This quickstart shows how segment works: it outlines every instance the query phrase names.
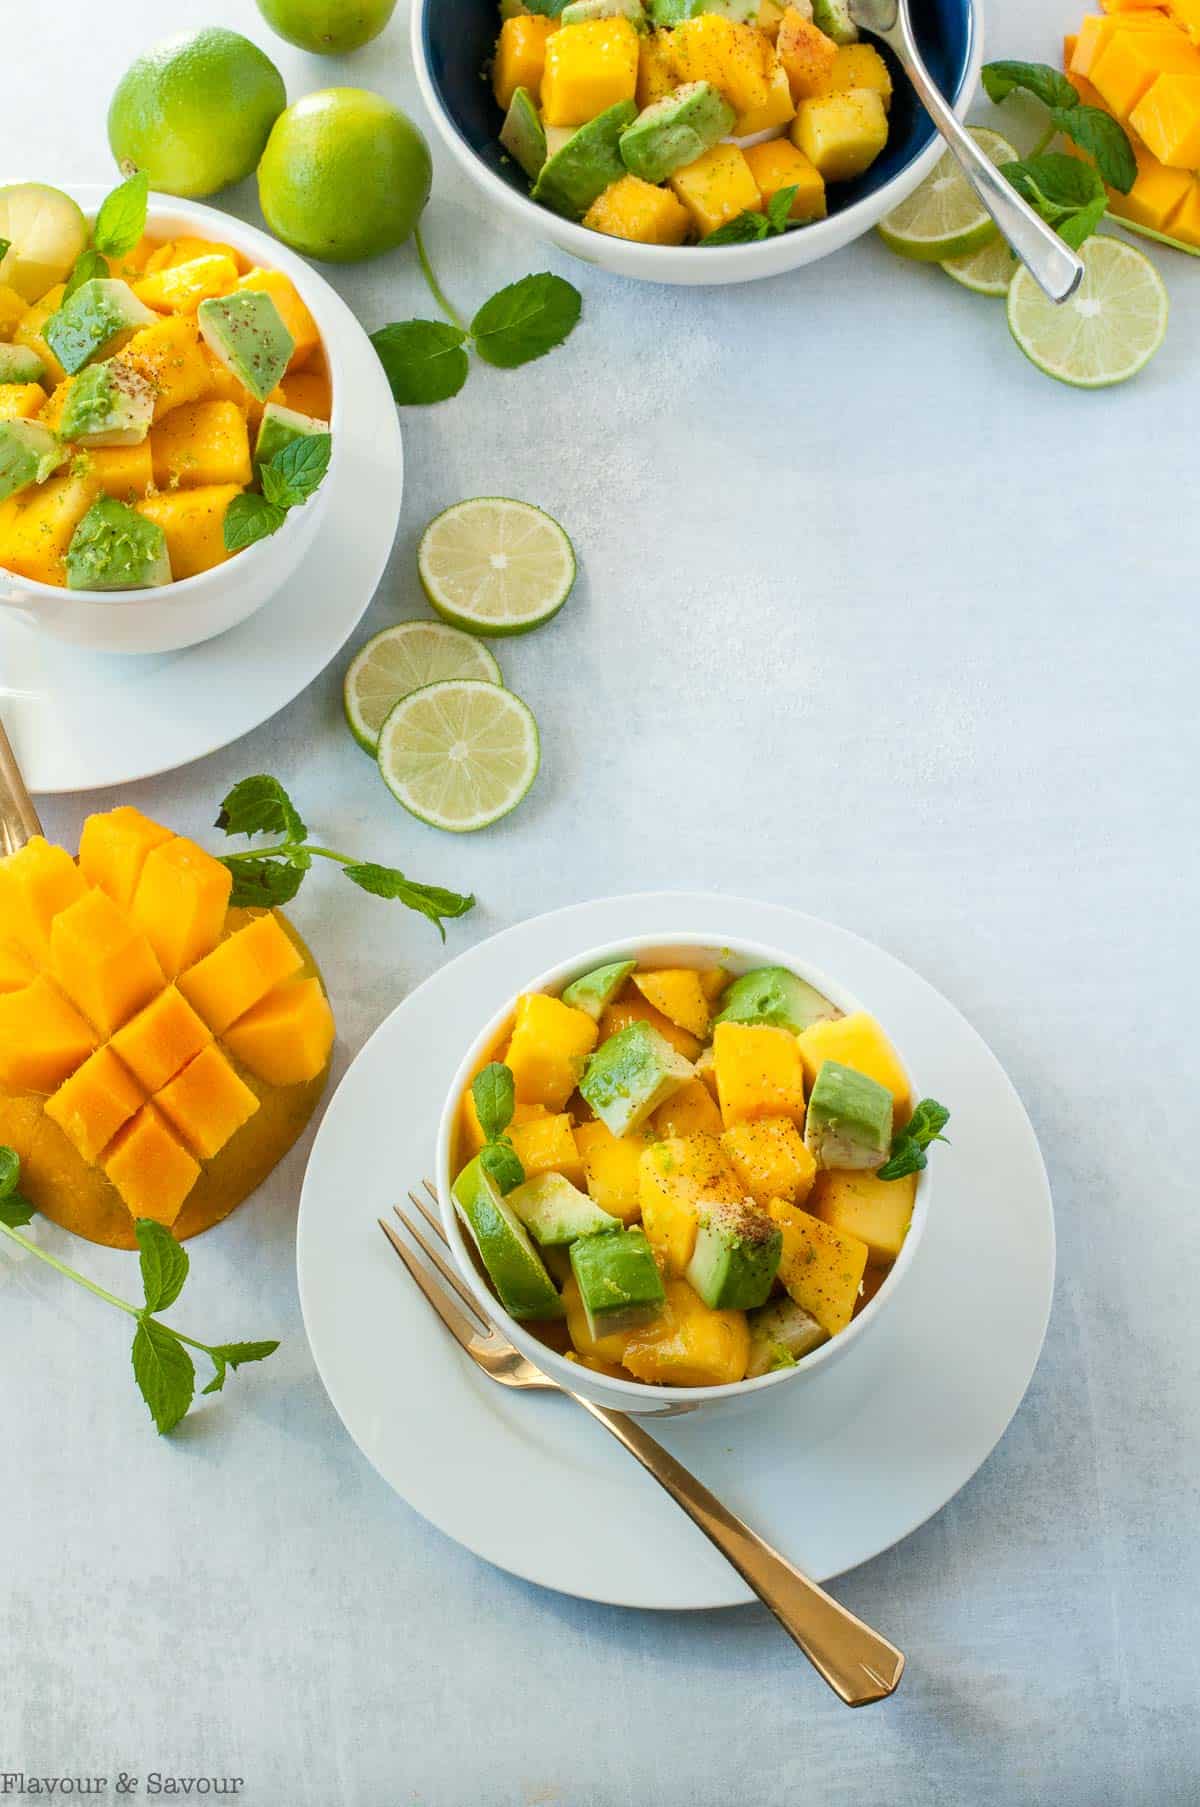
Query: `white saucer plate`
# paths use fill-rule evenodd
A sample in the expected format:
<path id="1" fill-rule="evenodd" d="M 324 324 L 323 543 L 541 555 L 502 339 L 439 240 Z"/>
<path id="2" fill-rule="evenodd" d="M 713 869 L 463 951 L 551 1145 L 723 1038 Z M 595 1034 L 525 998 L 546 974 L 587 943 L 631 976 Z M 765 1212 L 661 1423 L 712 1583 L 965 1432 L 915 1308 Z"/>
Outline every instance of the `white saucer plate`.
<path id="1" fill-rule="evenodd" d="M 350 637 L 374 595 L 390 555 L 400 514 L 404 458 L 397 410 L 377 356 L 356 317 L 316 271 L 309 270 L 309 284 L 322 289 L 346 383 L 354 392 L 354 406 L 345 411 L 341 454 L 333 469 L 325 522 L 297 577 L 251 619 L 222 637 L 174 654 L 147 656 L 98 655 L 54 640 L 16 617 L 0 611 L 0 711 L 30 791 L 43 795 L 115 787 L 161 774 L 197 760 L 245 735 L 288 704 L 314 680 Z M 266 264 L 280 260 L 276 242 L 237 221 L 237 236 Z M 105 189 L 81 184 L 71 190 L 86 209 L 99 205 Z"/>
<path id="2" fill-rule="evenodd" d="M 939 1510 L 974 1474 L 1002 1436 L 1030 1381 L 1046 1332 L 1054 1274 L 1054 1230 L 1048 1182 L 1034 1132 L 1013 1087 L 987 1046 L 939 992 L 888 954 L 844 930 L 783 907 L 709 895 L 660 893 L 598 900 L 526 922 L 467 952 L 424 983 L 386 1020 L 350 1067 L 326 1113 L 307 1168 L 298 1224 L 298 1278 L 305 1323 L 321 1378 L 351 1437 L 390 1485 L 440 1530 L 494 1564 L 541 1585 L 604 1602 L 641 1608 L 698 1609 L 742 1604 L 752 1597 L 740 1579 L 627 1455 L 566 1398 L 507 1393 L 481 1375 L 445 1334 L 385 1243 L 376 1221 L 432 1168 L 436 1130 L 447 1086 L 475 1030 L 534 974 L 580 950 L 639 934 L 651 939 L 688 927 L 720 944 L 744 939 L 795 950 L 795 958 L 835 975 L 891 1025 L 908 1064 L 952 1111 L 951 1146 L 937 1148 L 936 1206 L 906 1284 L 889 1311 L 819 1386 L 774 1389 L 757 1405 L 656 1422 L 653 1433 L 757 1530 L 818 1579 L 830 1579 L 887 1549 Z"/>

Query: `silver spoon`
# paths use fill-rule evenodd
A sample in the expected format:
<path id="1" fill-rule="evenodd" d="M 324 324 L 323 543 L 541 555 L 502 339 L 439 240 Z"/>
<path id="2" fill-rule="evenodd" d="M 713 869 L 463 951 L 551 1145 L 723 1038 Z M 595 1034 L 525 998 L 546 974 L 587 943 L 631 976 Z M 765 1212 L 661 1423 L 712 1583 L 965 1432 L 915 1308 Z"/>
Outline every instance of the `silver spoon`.
<path id="1" fill-rule="evenodd" d="M 1015 190 L 965 129 L 930 76 L 917 48 L 907 0 L 849 0 L 850 15 L 860 28 L 883 40 L 891 49 L 946 144 L 957 159 L 1004 238 L 1052 302 L 1062 304 L 1075 292 L 1085 272 L 1082 260 Z"/>

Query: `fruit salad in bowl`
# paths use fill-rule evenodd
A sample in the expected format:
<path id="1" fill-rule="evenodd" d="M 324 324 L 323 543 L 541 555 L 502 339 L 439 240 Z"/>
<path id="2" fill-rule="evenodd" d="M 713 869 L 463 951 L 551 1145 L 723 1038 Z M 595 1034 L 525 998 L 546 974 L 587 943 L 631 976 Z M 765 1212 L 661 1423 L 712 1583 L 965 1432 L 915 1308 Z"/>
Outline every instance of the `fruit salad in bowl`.
<path id="1" fill-rule="evenodd" d="M 259 607 L 296 567 L 318 523 L 324 478 L 336 443 L 336 383 L 311 276 L 297 261 L 249 230 L 204 208 L 173 202 L 143 208 L 133 243 L 104 238 L 104 202 L 93 224 L 71 197 L 35 183 L 0 189 L 0 238 L 9 246 L 0 264 L 0 602 L 18 608 L 44 630 L 105 650 L 162 651 L 212 637 Z"/>
<path id="2" fill-rule="evenodd" d="M 480 1300 L 521 1350 L 575 1392 L 636 1412 L 672 1411 L 766 1390 L 793 1375 L 812 1376 L 866 1331 L 902 1282 L 928 1212 L 925 1150 L 947 1121 L 944 1108 L 919 1097 L 884 1027 L 853 998 L 776 950 L 725 947 L 696 935 L 669 943 L 601 949 L 533 982 L 481 1035 L 460 1068 L 440 1126 L 438 1177 L 447 1234 Z"/>

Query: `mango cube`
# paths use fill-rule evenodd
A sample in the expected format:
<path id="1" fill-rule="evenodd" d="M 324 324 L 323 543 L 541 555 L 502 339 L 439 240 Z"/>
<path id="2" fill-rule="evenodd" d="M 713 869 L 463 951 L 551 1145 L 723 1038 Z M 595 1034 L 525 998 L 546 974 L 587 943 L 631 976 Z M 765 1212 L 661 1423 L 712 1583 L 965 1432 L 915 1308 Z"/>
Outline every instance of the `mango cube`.
<path id="1" fill-rule="evenodd" d="M 1114 215 L 1159 231 L 1168 231 L 1184 238 L 1180 224 L 1196 182 L 1192 172 L 1167 168 L 1140 145 L 1134 145 L 1138 173 L 1132 188 L 1125 196 L 1114 190 L 1109 190 L 1109 206 Z"/>
<path id="2" fill-rule="evenodd" d="M 863 173 L 886 146 L 888 135 L 888 116 L 882 97 L 875 89 L 858 88 L 801 100 L 791 131 L 792 142 L 809 158 L 826 182 L 849 180 Z"/>
<path id="3" fill-rule="evenodd" d="M 619 999 L 605 1008 L 601 1016 L 599 1026 L 599 1038 L 602 1042 L 637 1021 L 644 1021 L 667 1041 L 674 1050 L 688 1060 L 694 1060 L 701 1050 L 701 1044 L 697 1037 L 673 1022 L 644 998 L 637 994 Z"/>
<path id="4" fill-rule="evenodd" d="M 701 985 L 699 973 L 692 969 L 679 968 L 635 972 L 631 982 L 650 1005 L 666 1016 L 676 1025 L 702 1041 L 707 1038 L 710 1018 L 709 1004 Z"/>
<path id="5" fill-rule="evenodd" d="M 85 820 L 79 845 L 79 869 L 88 884 L 99 887 L 123 910 L 131 905 L 145 861 L 151 850 L 175 838 L 170 830 L 152 821 L 132 806 L 120 806 L 109 812 L 94 814 Z"/>
<path id="6" fill-rule="evenodd" d="M 1149 30 L 1160 34 L 1166 25 L 1163 15 L 1156 10 L 1142 14 L 1140 10 L 1115 16 L 1091 15 L 1084 18 L 1074 39 L 1069 73 L 1090 79 L 1099 59 L 1107 50 L 1118 31 Z"/>
<path id="7" fill-rule="evenodd" d="M 0 945 L 0 994 L 23 989 L 36 977 L 36 969 L 25 954 L 15 947 Z"/>
<path id="8" fill-rule="evenodd" d="M 799 1126 L 803 1121 L 805 1112 L 804 1071 L 797 1039 L 791 1032 L 781 1027 L 723 1022 L 716 1025 L 713 1042 L 720 1107 L 726 1127 L 755 1119 L 786 1117 Z"/>
<path id="9" fill-rule="evenodd" d="M 647 1144 L 640 1135 L 617 1137 L 599 1120 L 578 1124 L 574 1132 L 575 1143 L 583 1164 L 587 1190 L 594 1203 L 627 1225 L 637 1220 L 640 1214 L 640 1163 Z"/>
<path id="10" fill-rule="evenodd" d="M 744 154 L 736 145 L 720 142 L 692 163 L 674 172 L 669 181 L 670 187 L 688 212 L 699 235 L 703 238 L 729 220 L 748 210 L 759 210 L 762 196 Z"/>
<path id="11" fill-rule="evenodd" d="M 230 502 L 243 491 L 238 484 L 212 484 L 150 496 L 136 504 L 137 511 L 162 527 L 166 539 L 173 577 L 178 581 L 218 566 L 234 555 L 224 546 L 223 527 L 225 514 Z"/>
<path id="12" fill-rule="evenodd" d="M 143 241 L 141 271 L 146 274 L 192 262 L 199 258 L 213 256 L 227 257 L 240 269 L 240 255 L 234 247 L 227 243 L 187 235 L 154 246 L 150 241 Z"/>
<path id="13" fill-rule="evenodd" d="M 810 1211 L 831 1227 L 868 1245 L 870 1263 L 888 1266 L 898 1258 L 912 1217 L 916 1190 L 916 1174 L 893 1181 L 880 1180 L 875 1172 L 826 1169 L 818 1175 L 808 1205 Z"/>
<path id="14" fill-rule="evenodd" d="M 760 105 L 749 109 L 735 120 L 731 135 L 742 138 L 789 124 L 794 115 L 795 108 L 788 77 L 782 65 L 778 63 L 771 69 L 767 99 Z"/>
<path id="15" fill-rule="evenodd" d="M 765 1118 L 736 1124 L 721 1135 L 721 1144 L 740 1186 L 763 1208 L 777 1198 L 793 1204 L 803 1203 L 808 1197 L 816 1176 L 816 1165 L 792 1118 Z"/>
<path id="16" fill-rule="evenodd" d="M 183 1142 L 200 1160 L 211 1160 L 259 1108 L 259 1101 L 215 1044 L 209 1044 L 156 1096 L 155 1103 Z"/>
<path id="17" fill-rule="evenodd" d="M 536 1117 L 522 1124 L 512 1126 L 509 1132 L 514 1148 L 528 1178 L 555 1171 L 578 1187 L 584 1184 L 584 1165 L 577 1145 L 569 1116 L 564 1113 Z"/>
<path id="18" fill-rule="evenodd" d="M 693 1077 L 651 1115 L 650 1123 L 655 1135 L 661 1138 L 689 1136 L 700 1134 L 719 1137 L 723 1129 L 723 1121 L 712 1093 L 702 1079 Z"/>
<path id="19" fill-rule="evenodd" d="M 65 556 L 77 526 L 101 490 L 95 476 L 69 473 L 16 493 L 0 504 L 0 566 L 27 579 L 63 587 L 66 583 Z"/>
<path id="20" fill-rule="evenodd" d="M 332 400 L 330 380 L 327 371 L 321 368 L 311 367 L 286 375 L 278 393 L 267 399 L 279 401 L 287 407 L 316 419 L 329 420 L 331 416 Z M 250 415 L 253 423 L 255 411 L 251 408 Z"/>
<path id="21" fill-rule="evenodd" d="M 150 1095 L 157 1093 L 187 1064 L 196 1057 L 212 1039 L 207 1027 L 174 986 L 168 986 L 146 1007 L 111 1037 L 111 1048 Z"/>
<path id="22" fill-rule="evenodd" d="M 786 138 L 778 138 L 745 148 L 744 155 L 762 195 L 764 204 L 783 188 L 792 187 L 796 190 L 789 212 L 790 219 L 805 223 L 826 217 L 827 208 L 825 181 L 809 158 Z"/>
<path id="23" fill-rule="evenodd" d="M 93 1051 L 97 1043 L 87 1023 L 45 975 L 39 975 L 27 988 L 0 994 L 0 1084 L 11 1090 L 52 1093 Z"/>
<path id="24" fill-rule="evenodd" d="M 639 112 L 672 93 L 680 81 L 672 59 L 669 32 L 658 31 L 644 34 L 640 37 L 638 49 L 639 58 L 635 97 Z"/>
<path id="25" fill-rule="evenodd" d="M 541 91 L 548 39 L 559 29 L 557 21 L 541 14 L 519 14 L 504 20 L 501 25 L 492 71 L 493 92 L 500 110 L 507 111 L 517 87 L 524 87 L 537 100 Z"/>
<path id="26" fill-rule="evenodd" d="M 581 126 L 617 103 L 635 100 L 639 66 L 638 34 L 628 18 L 619 16 L 586 21 L 561 28 L 544 39 L 544 69 L 540 77 L 543 123 L 552 126 Z M 508 21 L 502 31 L 522 20 Z"/>
<path id="27" fill-rule="evenodd" d="M 146 935 L 139 931 L 101 889 L 93 888 L 55 917 L 51 927 L 51 973 L 59 987 L 103 1036 L 109 1036 L 162 990 L 164 976 Z"/>
<path id="28" fill-rule="evenodd" d="M 0 342 L 9 342 L 21 320 L 27 312 L 28 305 L 20 294 L 8 285 L 0 283 Z"/>
<path id="29" fill-rule="evenodd" d="M 244 1066 L 267 1085 L 284 1086 L 306 1083 L 320 1075 L 328 1061 L 335 1034 L 332 1013 L 318 978 L 287 980 L 226 1031 L 223 1042 Z"/>
<path id="30" fill-rule="evenodd" d="M 776 57 L 769 41 L 753 25 L 737 22 L 719 13 L 706 13 L 684 21 L 671 33 L 670 52 L 680 83 L 708 81 L 721 92 L 739 117 L 769 104 Z"/>
<path id="31" fill-rule="evenodd" d="M 256 919 L 218 944 L 212 952 L 179 976 L 179 989 L 215 1035 L 220 1035 L 226 1028 L 264 998 L 276 985 L 300 971 L 303 957 L 273 911 Z"/>
<path id="32" fill-rule="evenodd" d="M 45 392 L 39 384 L 35 383 L 0 384 L 0 420 L 34 419 L 41 415 L 47 399 Z"/>
<path id="33" fill-rule="evenodd" d="M 779 1199 L 769 1205 L 769 1216 L 781 1227 L 784 1246 L 778 1275 L 790 1296 L 817 1320 L 831 1337 L 843 1331 L 853 1315 L 869 1254 L 866 1243 Z"/>
<path id="34" fill-rule="evenodd" d="M 177 1139 L 153 1104 L 146 1104 L 117 1136 L 103 1169 L 134 1218 L 150 1217 L 168 1227 L 174 1222 L 200 1174 L 200 1166 Z"/>
<path id="35" fill-rule="evenodd" d="M 202 300 L 227 293 L 238 283 L 238 266 L 228 254 L 218 253 L 201 256 L 189 261 L 167 266 L 143 277 L 134 284 L 134 294 L 147 306 L 163 312 L 194 314 Z"/>
<path id="36" fill-rule="evenodd" d="M 1200 54 L 1184 33 L 1168 25 L 1160 31 L 1131 30 L 1123 23 L 1090 70 L 1090 79 L 1107 107 L 1120 120 L 1127 120 L 1155 80 L 1166 74 L 1200 75 Z"/>
<path id="37" fill-rule="evenodd" d="M 150 436 L 155 484 L 161 490 L 230 484 L 242 487 L 250 485 L 252 474 L 246 415 L 234 401 L 207 400 L 176 408 L 155 427 Z"/>
<path id="38" fill-rule="evenodd" d="M 608 186 L 585 213 L 582 224 L 593 230 L 634 242 L 668 245 L 681 245 L 690 230 L 690 216 L 671 192 L 628 174 Z"/>
<path id="39" fill-rule="evenodd" d="M 690 1262 L 696 1241 L 699 1207 L 703 1201 L 738 1203 L 744 1196 L 720 1143 L 712 1136 L 699 1135 L 662 1140 L 647 1147 L 641 1158 L 639 1184 L 642 1221 L 648 1239 L 671 1274 L 682 1275 Z"/>
<path id="40" fill-rule="evenodd" d="M 1130 116 L 1129 124 L 1153 155 L 1165 166 L 1193 170 L 1200 166 L 1200 75 L 1194 74 L 1162 74 L 1149 88 Z"/>
<path id="41" fill-rule="evenodd" d="M 1200 183 L 1193 177 L 1189 177 L 1188 187 L 1184 199 L 1173 213 L 1169 228 L 1170 234 L 1189 246 L 1200 248 Z M 1181 172 L 1170 172 L 1175 175 Z"/>
<path id="42" fill-rule="evenodd" d="M 810 1091 L 824 1060 L 834 1060 L 874 1079 L 892 1093 L 898 1121 L 906 1118 L 911 1102 L 908 1080 L 898 1055 L 877 1021 L 866 1012 L 858 1011 L 837 1019 L 817 1021 L 796 1038 Z"/>
<path id="43" fill-rule="evenodd" d="M 815 92 L 819 94 L 842 92 L 852 89 L 873 89 L 880 94 L 885 106 L 890 106 L 893 90 L 892 78 L 887 64 L 874 46 L 865 42 L 837 46 L 831 68 Z"/>
<path id="44" fill-rule="evenodd" d="M 173 409 L 201 398 L 207 393 L 210 383 L 209 367 L 195 317 L 191 315 L 170 315 L 137 332 L 121 351 L 120 361 L 133 369 L 152 385 L 155 395 L 154 418 L 156 422 Z"/>
<path id="45" fill-rule="evenodd" d="M 822 92 L 829 80 L 836 63 L 838 46 L 796 8 L 789 6 L 784 11 L 776 38 L 776 54 L 788 80 L 792 99 L 796 102 Z"/>
<path id="46" fill-rule="evenodd" d="M 79 870 L 64 848 L 48 843 L 42 835 L 35 835 L 17 852 L 0 861 L 0 938 L 24 951 L 37 966 L 44 966 L 49 959 L 51 926 L 56 916 L 83 895 L 87 887 Z"/>
<path id="47" fill-rule="evenodd" d="M 255 267 L 239 279 L 236 286 L 240 290 L 260 290 L 270 296 L 295 345 L 288 366 L 289 371 L 296 371 L 306 363 L 320 344 L 320 334 L 312 315 L 289 277 L 281 271 Z"/>
<path id="48" fill-rule="evenodd" d="M 102 1046 L 79 1067 L 45 1103 L 45 1114 L 59 1126 L 86 1163 L 95 1163 L 104 1149 L 146 1101 L 144 1093 L 109 1046 Z"/>
<path id="49" fill-rule="evenodd" d="M 547 995 L 536 993 L 518 997 L 511 1040 L 504 1058 L 513 1075 L 516 1097 L 523 1102 L 542 1103 L 551 1112 L 561 1112 L 580 1081 L 587 1058 L 597 1043 L 597 1024 L 585 1013 Z"/>
<path id="50" fill-rule="evenodd" d="M 83 455 L 83 474 L 92 477 L 100 484 L 102 492 L 124 503 L 131 504 L 145 497 L 153 486 L 153 465 L 150 438 L 138 444 L 126 446 L 92 447 Z"/>
<path id="51" fill-rule="evenodd" d="M 744 1311 L 710 1309 L 683 1279 L 668 1278 L 665 1282 L 666 1300 L 659 1317 L 629 1335 L 621 1363 L 638 1381 L 685 1386 L 731 1385 L 743 1379 L 749 1362 L 750 1335 Z"/>
<path id="52" fill-rule="evenodd" d="M 216 946 L 223 930 L 233 879 L 229 870 L 192 841 L 178 836 L 152 850 L 145 860 L 131 907 L 132 920 L 146 933 L 167 978 L 172 978 L 204 957 Z"/>

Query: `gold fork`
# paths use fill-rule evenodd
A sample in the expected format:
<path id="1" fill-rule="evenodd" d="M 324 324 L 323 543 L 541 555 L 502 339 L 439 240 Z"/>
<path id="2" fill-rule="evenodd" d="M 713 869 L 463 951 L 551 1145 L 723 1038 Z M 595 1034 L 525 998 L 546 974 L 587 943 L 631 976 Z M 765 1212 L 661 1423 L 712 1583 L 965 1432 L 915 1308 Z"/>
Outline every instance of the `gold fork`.
<path id="1" fill-rule="evenodd" d="M 770 1610 L 835 1693 L 850 1707 L 862 1706 L 891 1695 L 899 1684 L 906 1659 L 895 1647 L 843 1607 L 758 1536 L 630 1417 L 596 1404 L 549 1377 L 505 1339 L 443 1256 L 450 1248 L 439 1219 L 415 1190 L 407 1195 L 437 1241 L 433 1244 L 397 1204 L 395 1214 L 431 1265 L 424 1264 L 389 1222 L 379 1219 L 381 1229 L 433 1310 L 466 1353 L 493 1381 L 512 1388 L 549 1390 L 566 1394 L 608 1430 L 634 1456 L 726 1558 Z M 423 1182 L 431 1204 L 437 1206 L 437 1193 L 429 1180 Z"/>

